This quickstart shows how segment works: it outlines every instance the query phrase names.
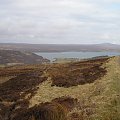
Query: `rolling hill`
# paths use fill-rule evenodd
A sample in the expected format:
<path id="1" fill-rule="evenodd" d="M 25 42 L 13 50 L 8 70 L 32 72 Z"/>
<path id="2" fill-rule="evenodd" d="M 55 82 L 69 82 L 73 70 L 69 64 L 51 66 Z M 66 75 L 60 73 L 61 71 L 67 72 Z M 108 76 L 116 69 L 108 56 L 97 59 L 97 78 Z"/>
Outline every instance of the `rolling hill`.
<path id="1" fill-rule="evenodd" d="M 120 52 L 120 45 L 112 44 L 108 43 L 98 44 L 77 44 L 79 45 L 75 44 L 21 44 L 17 43 L 19 44 L 15 43 L 17 44 L 13 43 L 15 44 L 7 43 L 0 43 L 0 49 L 3 50 L 15 50 L 22 51 L 37 52 L 62 52 L 77 51 L 85 51 L 83 52 L 89 51 L 93 52 L 100 51 L 115 51 Z"/>
<path id="2" fill-rule="evenodd" d="M 46 59 L 41 56 L 39 56 L 33 53 L 27 52 L 23 52 L 11 50 L 0 50 L 0 64 L 5 64 L 5 65 L 9 64 L 7 65 L 22 64 L 40 64 L 41 63 L 48 62 L 50 61 Z"/>

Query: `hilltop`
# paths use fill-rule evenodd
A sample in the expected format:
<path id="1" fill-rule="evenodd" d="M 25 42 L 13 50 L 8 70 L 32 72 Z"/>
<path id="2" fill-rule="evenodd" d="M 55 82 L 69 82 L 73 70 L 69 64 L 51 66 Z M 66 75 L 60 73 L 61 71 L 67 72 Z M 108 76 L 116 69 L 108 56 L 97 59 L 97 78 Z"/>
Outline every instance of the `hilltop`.
<path id="1" fill-rule="evenodd" d="M 11 50 L 0 50 L 0 64 L 8 65 L 21 64 L 38 64 L 46 62 L 49 62 L 49 60 L 44 58 L 41 56 L 39 56 L 33 53 L 27 52 L 23 52 Z"/>
<path id="2" fill-rule="evenodd" d="M 1 80 L 0 89 L 0 120 L 6 120 L 96 120 L 94 119 L 101 120 L 119 120 L 120 118 L 119 113 L 120 115 L 120 87 L 119 89 L 120 81 L 119 82 L 120 74 L 120 57 L 107 57 L 105 58 L 100 58 L 87 60 L 83 61 L 66 63 L 58 63 L 48 64 L 32 65 L 14 66 L 10 67 L 0 68 L 0 82 Z"/>

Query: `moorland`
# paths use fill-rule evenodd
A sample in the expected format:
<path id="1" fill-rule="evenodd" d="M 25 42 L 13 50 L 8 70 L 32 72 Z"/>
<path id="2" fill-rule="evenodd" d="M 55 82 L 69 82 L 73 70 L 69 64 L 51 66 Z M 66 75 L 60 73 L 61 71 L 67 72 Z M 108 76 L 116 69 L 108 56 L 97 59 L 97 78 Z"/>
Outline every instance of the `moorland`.
<path id="1" fill-rule="evenodd" d="M 120 120 L 120 87 L 119 89 L 120 82 L 119 77 L 120 79 L 120 57 L 102 57 L 104 58 L 85 59 L 87 60 L 65 63 L 55 63 L 47 64 L 49 63 L 39 64 L 32 64 L 18 65 L 12 66 L 0 67 L 0 120 Z"/>

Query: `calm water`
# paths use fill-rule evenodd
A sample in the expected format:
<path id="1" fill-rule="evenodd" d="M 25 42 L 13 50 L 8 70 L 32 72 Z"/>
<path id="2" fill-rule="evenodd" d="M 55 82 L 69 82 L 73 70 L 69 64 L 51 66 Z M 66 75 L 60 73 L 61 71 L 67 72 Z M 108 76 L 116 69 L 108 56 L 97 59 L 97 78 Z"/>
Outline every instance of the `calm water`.
<path id="1" fill-rule="evenodd" d="M 51 53 L 45 52 L 36 52 L 38 53 L 34 53 L 48 59 L 52 61 L 54 61 L 56 57 L 57 58 L 77 58 L 81 59 L 94 57 L 99 56 L 105 56 L 106 55 L 111 56 L 115 56 L 120 55 L 120 52 L 49 52 Z"/>

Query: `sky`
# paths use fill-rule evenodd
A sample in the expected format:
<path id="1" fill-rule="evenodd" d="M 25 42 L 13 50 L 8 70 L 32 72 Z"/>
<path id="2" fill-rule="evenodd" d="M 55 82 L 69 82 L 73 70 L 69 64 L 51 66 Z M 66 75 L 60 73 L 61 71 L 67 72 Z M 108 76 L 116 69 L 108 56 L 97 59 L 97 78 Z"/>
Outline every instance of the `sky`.
<path id="1" fill-rule="evenodd" d="M 80 44 L 107 43 L 120 44 L 120 0 L 0 0 L 0 43 L 15 43 L 37 43 L 62 44 Z"/>

